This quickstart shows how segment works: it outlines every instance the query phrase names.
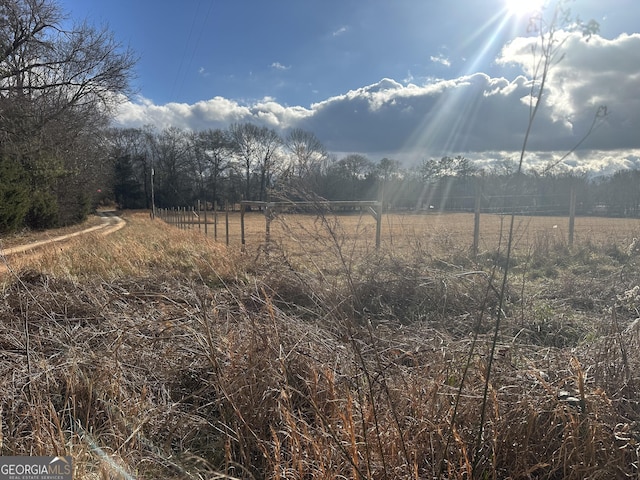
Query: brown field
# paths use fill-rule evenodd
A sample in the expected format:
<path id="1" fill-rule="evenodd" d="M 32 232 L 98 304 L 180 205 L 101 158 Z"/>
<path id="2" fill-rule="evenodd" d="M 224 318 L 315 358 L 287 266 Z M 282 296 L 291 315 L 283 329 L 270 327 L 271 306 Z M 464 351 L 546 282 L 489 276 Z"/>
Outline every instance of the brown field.
<path id="1" fill-rule="evenodd" d="M 436 214 L 386 214 L 382 216 L 381 243 L 383 249 L 406 249 L 417 245 L 431 249 L 436 253 L 448 252 L 452 249 L 470 249 L 473 243 L 474 215 L 470 213 L 456 213 Z M 330 214 L 325 217 L 311 214 L 278 214 L 271 224 L 270 240 L 291 252 L 308 252 L 312 245 L 326 243 L 328 231 L 333 229 L 339 242 L 348 242 L 358 250 L 366 251 L 375 247 L 375 220 L 370 214 Z M 601 247 L 615 245 L 625 249 L 633 239 L 640 236 L 640 219 L 593 217 L 576 217 L 574 228 L 574 246 L 589 245 Z M 514 226 L 514 248 L 516 252 L 526 252 L 543 244 L 568 245 L 569 235 L 569 217 L 516 216 Z M 504 245 L 509 228 L 510 216 L 482 214 L 480 224 L 479 252 L 492 251 Z M 247 212 L 245 216 L 245 241 L 247 248 L 254 248 L 266 242 L 266 222 L 263 212 Z M 229 245 L 241 245 L 241 221 L 239 212 L 229 212 Z M 221 242 L 226 242 L 226 226 L 224 214 L 219 214 L 216 237 L 212 217 L 208 219 L 207 234 Z M 193 222 L 186 226 L 191 230 L 197 230 L 204 234 L 205 224 Z"/>
<path id="2" fill-rule="evenodd" d="M 223 227 L 214 242 L 212 225 L 193 225 L 186 231 L 149 218 L 148 212 L 123 212 L 127 226 L 107 236 L 94 233 L 59 246 L 42 247 L 39 255 L 5 259 L 9 273 L 0 281 L 0 455 L 72 455 L 75 479 L 237 478 L 248 479 L 583 479 L 638 478 L 640 474 L 640 356 L 640 251 L 626 249 L 639 230 L 638 220 L 576 218 L 575 245 L 568 248 L 566 218 L 516 218 L 514 255 L 502 305 L 498 297 L 504 264 L 502 254 L 507 217 L 483 216 L 479 257 L 471 257 L 472 215 L 384 215 L 381 250 L 375 251 L 373 218 L 356 214 L 335 216 L 282 215 L 271 223 L 271 246 L 264 248 L 264 215 L 248 213 L 246 250 L 240 249 L 239 214 L 230 216 L 230 247 L 226 247 Z"/>

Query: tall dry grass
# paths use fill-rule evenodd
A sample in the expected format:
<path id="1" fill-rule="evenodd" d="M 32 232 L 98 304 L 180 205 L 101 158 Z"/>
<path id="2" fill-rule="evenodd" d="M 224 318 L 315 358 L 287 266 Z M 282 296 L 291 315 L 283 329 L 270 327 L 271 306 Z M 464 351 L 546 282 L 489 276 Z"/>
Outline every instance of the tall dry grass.
<path id="1" fill-rule="evenodd" d="M 61 252 L 46 252 L 28 265 L 12 264 L 13 274 L 4 279 L 0 309 L 0 378 L 3 384 L 1 455 L 72 454 L 77 478 L 469 478 L 475 462 L 478 478 L 617 478 L 638 476 L 637 344 L 640 340 L 636 321 L 640 299 L 635 255 L 594 246 L 568 250 L 550 240 L 525 251 L 512 275 L 499 349 L 490 381 L 490 406 L 479 452 L 475 448 L 490 338 L 481 312 L 496 308 L 496 294 L 491 288 L 489 262 L 469 257 L 466 243 L 436 253 L 428 244 L 412 241 L 400 248 L 372 249 L 355 246 L 338 217 L 313 218 L 302 254 L 274 244 L 244 253 L 210 242 L 197 233 L 180 231 L 134 213 L 125 228 L 107 237 L 97 235 L 75 241 Z M 288 242 L 296 242 L 297 220 L 287 219 Z M 474 355 L 467 361 L 474 331 L 479 341 Z"/>
<path id="2" fill-rule="evenodd" d="M 128 223 L 127 228 L 105 236 L 102 231 L 74 238 L 63 244 L 51 244 L 40 248 L 35 251 L 14 255 L 5 260 L 9 268 L 15 272 L 31 269 L 50 274 L 76 279 L 99 277 L 107 281 L 128 276 L 149 276 L 178 275 L 189 276 L 196 272 L 207 276 L 211 275 L 224 277 L 228 275 L 234 275 L 239 270 L 234 263 L 239 257 L 213 241 L 193 231 L 185 232 L 166 227 L 164 223 L 151 221 L 147 212 L 124 213 L 124 218 Z"/>

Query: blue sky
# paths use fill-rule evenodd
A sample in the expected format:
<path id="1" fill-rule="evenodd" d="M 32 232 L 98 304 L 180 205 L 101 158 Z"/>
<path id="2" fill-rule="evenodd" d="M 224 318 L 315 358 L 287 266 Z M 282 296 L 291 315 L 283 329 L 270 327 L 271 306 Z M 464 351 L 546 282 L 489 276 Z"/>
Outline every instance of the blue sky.
<path id="1" fill-rule="evenodd" d="M 58 0 L 71 18 L 109 27 L 120 42 L 131 47 L 139 57 L 134 85 L 137 94 L 123 105 L 117 121 L 122 126 L 154 125 L 161 129 L 172 125 L 188 129 L 223 128 L 234 122 L 253 121 L 284 132 L 298 126 L 312 131 L 337 155 L 354 152 L 367 154 L 373 161 L 388 155 L 410 163 L 426 156 L 461 153 L 480 162 L 513 156 L 529 111 L 520 99 L 527 93 L 530 60 L 526 56 L 532 40 L 526 31 L 528 16 L 509 13 L 505 0 L 188 0 L 177 2 L 150 0 Z M 570 37 L 565 58 L 554 70 L 548 100 L 532 142 L 532 166 L 554 159 L 578 140 L 600 103 L 608 105 L 608 120 L 565 165 L 602 171 L 637 165 L 640 150 L 640 22 L 640 2 L 633 0 L 574 0 L 571 7 L 583 20 L 594 19 L 600 23 L 600 34 L 588 43 Z"/>

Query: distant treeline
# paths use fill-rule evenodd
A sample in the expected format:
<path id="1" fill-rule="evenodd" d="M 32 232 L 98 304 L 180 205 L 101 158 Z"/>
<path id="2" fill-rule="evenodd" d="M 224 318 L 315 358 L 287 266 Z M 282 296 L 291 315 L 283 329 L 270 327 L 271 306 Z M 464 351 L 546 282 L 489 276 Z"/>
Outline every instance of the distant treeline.
<path id="1" fill-rule="evenodd" d="M 533 170 L 517 175 L 515 163 L 502 161 L 489 169 L 479 170 L 472 160 L 462 156 L 425 159 L 416 167 L 407 170 L 396 160 L 385 158 L 375 162 L 361 154 L 351 154 L 339 159 L 330 155 L 313 133 L 296 129 L 283 138 L 274 130 L 248 123 L 230 125 L 230 129 L 193 132 L 172 128 L 159 132 L 151 128 L 113 130 L 110 135 L 113 178 L 103 194 L 106 198 L 112 196 L 122 208 L 151 208 L 153 190 L 157 207 L 195 206 L 199 202 L 212 206 L 242 201 L 294 200 L 382 200 L 386 209 L 401 210 L 474 210 L 479 195 L 482 211 L 559 215 L 568 215 L 571 191 L 576 190 L 576 214 L 603 214 L 621 216 L 638 216 L 640 203 L 640 171 L 622 170 L 609 177 L 591 178 L 587 175 L 547 169 L 541 172 Z"/>

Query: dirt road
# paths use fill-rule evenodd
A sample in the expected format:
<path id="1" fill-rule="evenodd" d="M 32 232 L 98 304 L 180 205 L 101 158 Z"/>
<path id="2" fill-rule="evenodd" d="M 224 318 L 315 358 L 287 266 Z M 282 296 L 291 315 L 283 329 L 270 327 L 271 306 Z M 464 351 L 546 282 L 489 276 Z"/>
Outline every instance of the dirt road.
<path id="1" fill-rule="evenodd" d="M 102 224 L 98 225 L 79 231 L 72 233 L 13 247 L 4 249 L 0 248 L 0 275 L 8 271 L 7 263 L 7 259 L 13 255 L 37 250 L 40 247 L 54 243 L 64 242 L 74 237 L 98 231 L 102 235 L 107 235 L 116 231 L 125 226 L 126 222 L 121 218 L 117 216 L 115 211 L 103 211 L 97 213 L 102 219 Z"/>

